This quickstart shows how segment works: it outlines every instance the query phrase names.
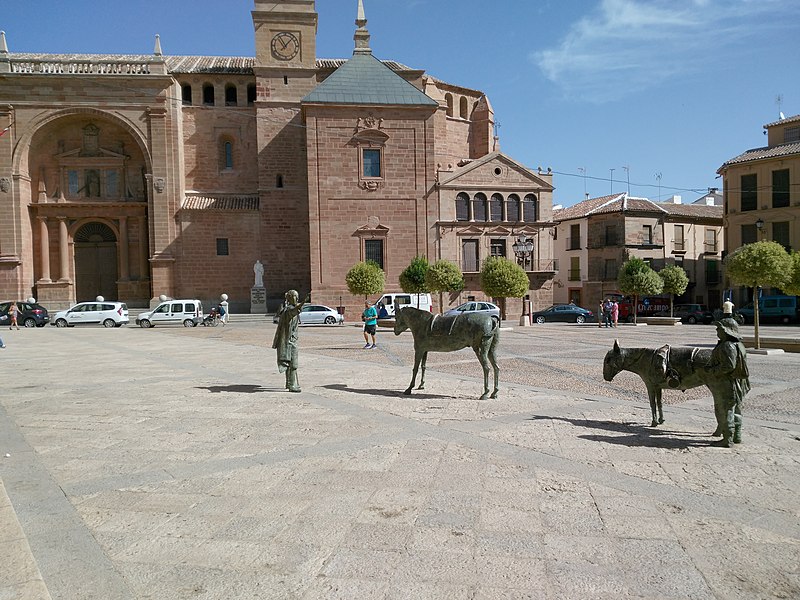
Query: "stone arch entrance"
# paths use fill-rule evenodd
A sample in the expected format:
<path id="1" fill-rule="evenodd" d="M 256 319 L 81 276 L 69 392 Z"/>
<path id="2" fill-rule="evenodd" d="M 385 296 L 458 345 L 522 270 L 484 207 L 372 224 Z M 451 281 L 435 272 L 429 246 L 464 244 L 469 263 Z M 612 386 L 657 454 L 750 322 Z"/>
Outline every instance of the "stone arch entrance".
<path id="1" fill-rule="evenodd" d="M 94 299 L 98 294 L 109 300 L 117 300 L 119 295 L 117 287 L 118 271 L 117 238 L 113 230 L 107 225 L 97 222 L 91 222 L 83 225 L 75 232 L 74 241 L 75 282 L 76 301 L 84 301 Z"/>

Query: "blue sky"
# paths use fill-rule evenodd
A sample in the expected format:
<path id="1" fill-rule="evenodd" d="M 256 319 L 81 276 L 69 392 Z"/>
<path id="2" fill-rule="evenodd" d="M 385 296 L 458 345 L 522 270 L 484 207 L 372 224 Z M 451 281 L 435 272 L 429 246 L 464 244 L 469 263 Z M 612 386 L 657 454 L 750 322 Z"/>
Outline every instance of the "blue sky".
<path id="1" fill-rule="evenodd" d="M 794 0 L 479 0 L 364 0 L 373 52 L 378 58 L 396 60 L 449 82 L 486 92 L 496 112 L 502 151 L 529 168 L 550 167 L 556 172 L 554 201 L 568 206 L 584 198 L 628 190 L 635 195 L 658 199 L 675 193 L 692 202 L 709 188 L 722 185 L 715 172 L 723 162 L 747 149 L 766 145 L 761 126 L 778 119 L 779 108 L 787 116 L 800 114 L 800 72 L 796 58 L 800 53 L 800 2 Z M 20 0 L 5 3 L 0 19 L 11 52 L 92 53 L 152 53 L 154 34 L 160 34 L 164 54 L 185 55 L 253 56 L 252 0 Z M 351 56 L 357 0 L 316 0 L 319 22 L 317 55 L 322 58 L 345 58 Z"/>

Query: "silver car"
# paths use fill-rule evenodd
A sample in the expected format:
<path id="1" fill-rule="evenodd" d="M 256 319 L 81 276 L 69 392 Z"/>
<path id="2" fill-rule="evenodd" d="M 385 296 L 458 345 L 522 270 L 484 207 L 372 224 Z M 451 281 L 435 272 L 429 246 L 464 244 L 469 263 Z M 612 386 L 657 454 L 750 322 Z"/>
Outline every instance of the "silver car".
<path id="1" fill-rule="evenodd" d="M 469 301 L 459 306 L 449 310 L 444 313 L 445 316 L 455 315 L 469 313 L 477 313 L 490 315 L 493 319 L 500 320 L 500 311 L 499 307 L 489 302 L 475 301 Z"/>
<path id="2" fill-rule="evenodd" d="M 318 324 L 326 324 L 330 325 L 343 323 L 344 317 L 335 310 L 327 306 L 312 304 L 306 304 L 302 308 L 299 316 L 301 325 Z M 273 323 L 278 323 L 280 317 L 276 314 L 273 318 Z"/>

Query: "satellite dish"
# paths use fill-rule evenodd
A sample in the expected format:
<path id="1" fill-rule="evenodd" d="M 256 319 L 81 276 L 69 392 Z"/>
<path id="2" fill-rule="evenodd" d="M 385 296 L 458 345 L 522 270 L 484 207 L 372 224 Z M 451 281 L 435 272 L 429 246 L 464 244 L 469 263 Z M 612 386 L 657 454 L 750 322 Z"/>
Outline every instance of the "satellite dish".
<path id="1" fill-rule="evenodd" d="M 786 118 L 783 112 L 781 111 L 779 111 L 779 115 L 781 120 L 784 120 Z"/>

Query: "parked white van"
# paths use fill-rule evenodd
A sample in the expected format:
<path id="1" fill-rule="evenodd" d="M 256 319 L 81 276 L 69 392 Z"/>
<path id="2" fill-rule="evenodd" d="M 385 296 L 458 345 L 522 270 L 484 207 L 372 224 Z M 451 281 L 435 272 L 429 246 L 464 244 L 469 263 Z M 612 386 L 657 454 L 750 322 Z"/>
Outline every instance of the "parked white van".
<path id="1" fill-rule="evenodd" d="M 382 296 L 376 304 L 378 311 L 379 319 L 390 319 L 395 317 L 396 311 L 406 306 L 410 306 L 427 311 L 432 312 L 432 304 L 431 295 L 428 293 L 410 294 L 401 292 L 399 293 L 387 293 Z"/>
<path id="2" fill-rule="evenodd" d="M 196 299 L 179 299 L 165 301 L 158 305 L 154 310 L 141 313 L 136 317 L 135 322 L 143 328 L 149 328 L 156 325 L 167 324 L 182 324 L 186 327 L 194 327 L 202 322 L 203 314 L 202 303 Z"/>

